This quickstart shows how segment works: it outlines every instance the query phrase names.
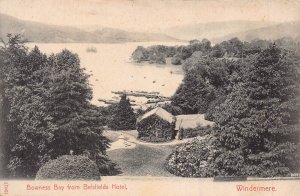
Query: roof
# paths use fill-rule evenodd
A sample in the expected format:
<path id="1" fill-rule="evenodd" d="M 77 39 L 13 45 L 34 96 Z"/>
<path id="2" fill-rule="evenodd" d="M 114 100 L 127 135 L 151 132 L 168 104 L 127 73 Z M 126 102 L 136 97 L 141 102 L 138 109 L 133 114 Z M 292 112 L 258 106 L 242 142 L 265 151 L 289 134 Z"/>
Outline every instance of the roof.
<path id="1" fill-rule="evenodd" d="M 144 114 L 139 120 L 140 121 L 149 117 L 153 115 L 157 115 L 158 116 L 164 120 L 170 122 L 168 123 L 172 123 L 175 120 L 173 115 L 168 112 L 162 108 L 160 107 L 158 107 Z"/>
<path id="2" fill-rule="evenodd" d="M 213 126 L 215 123 L 211 121 L 205 120 L 204 115 L 205 114 L 195 114 L 191 115 L 177 115 L 176 117 L 176 121 L 175 130 L 179 130 L 179 128 L 187 129 L 190 128 L 195 128 L 198 126 L 202 126 L 204 127 L 209 126 Z"/>

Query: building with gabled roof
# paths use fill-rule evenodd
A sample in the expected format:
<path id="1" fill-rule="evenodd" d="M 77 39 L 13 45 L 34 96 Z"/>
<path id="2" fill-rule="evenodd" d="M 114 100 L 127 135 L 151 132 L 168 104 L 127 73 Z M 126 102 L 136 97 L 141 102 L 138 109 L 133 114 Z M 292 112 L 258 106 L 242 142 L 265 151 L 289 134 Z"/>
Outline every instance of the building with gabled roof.
<path id="1" fill-rule="evenodd" d="M 180 115 L 175 116 L 170 113 L 161 107 L 157 107 L 146 113 L 138 118 L 137 123 L 138 138 L 142 140 L 149 141 L 165 141 L 173 139 L 178 138 L 177 132 L 178 134 L 184 130 L 191 129 L 195 129 L 199 127 L 205 128 L 214 126 L 216 124 L 211 121 L 205 120 L 204 114 L 200 114 Z"/>
<path id="2" fill-rule="evenodd" d="M 164 109 L 160 107 L 156 107 L 156 108 L 148 112 L 141 116 L 141 118 L 137 120 L 142 120 L 148 118 L 149 116 L 156 115 L 163 119 L 164 120 L 169 121 L 167 122 L 172 123 L 174 120 L 174 116 Z"/>
<path id="3" fill-rule="evenodd" d="M 174 139 L 176 134 L 175 129 L 174 130 L 175 126 L 176 117 L 171 114 L 162 108 L 158 107 L 146 113 L 139 118 L 138 117 L 137 124 L 138 138 L 142 140 L 155 142 L 156 141 L 166 141 Z"/>

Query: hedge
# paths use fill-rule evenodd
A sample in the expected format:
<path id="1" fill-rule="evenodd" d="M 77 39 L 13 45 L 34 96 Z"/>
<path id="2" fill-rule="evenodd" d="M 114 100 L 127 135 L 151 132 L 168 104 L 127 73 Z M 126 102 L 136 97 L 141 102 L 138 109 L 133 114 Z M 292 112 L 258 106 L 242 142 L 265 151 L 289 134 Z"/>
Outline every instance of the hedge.
<path id="1" fill-rule="evenodd" d="M 64 180 L 100 180 L 100 175 L 99 170 L 95 162 L 84 156 L 78 155 L 79 156 L 67 155 L 63 155 L 63 156 L 56 158 L 58 159 L 51 160 L 49 161 L 40 168 L 36 175 L 36 179 L 39 180 L 55 179 Z"/>
<path id="2" fill-rule="evenodd" d="M 164 138 L 160 138 L 153 136 L 149 136 L 151 137 L 143 137 L 139 138 L 140 140 L 150 142 L 157 142 L 155 143 L 164 142 L 168 142 L 169 140 Z"/>
<path id="3" fill-rule="evenodd" d="M 187 138 L 191 138 L 199 136 L 204 136 L 210 134 L 212 131 L 212 127 L 208 126 L 204 127 L 203 126 L 199 126 L 195 128 L 181 129 L 179 135 L 179 139 Z"/>

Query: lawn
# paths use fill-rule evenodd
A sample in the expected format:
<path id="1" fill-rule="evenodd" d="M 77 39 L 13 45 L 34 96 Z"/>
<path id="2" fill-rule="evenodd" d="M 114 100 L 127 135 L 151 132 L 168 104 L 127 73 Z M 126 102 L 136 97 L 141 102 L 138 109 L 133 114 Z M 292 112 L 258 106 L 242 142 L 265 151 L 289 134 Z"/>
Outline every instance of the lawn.
<path id="1" fill-rule="evenodd" d="M 138 144 L 135 148 L 131 149 L 118 149 L 111 151 L 107 152 L 108 156 L 115 162 L 116 162 L 121 169 L 123 173 L 120 175 L 129 176 L 173 176 L 173 175 L 168 172 L 164 169 L 164 164 L 166 159 L 169 154 L 171 154 L 172 150 L 175 146 L 149 146 Z"/>

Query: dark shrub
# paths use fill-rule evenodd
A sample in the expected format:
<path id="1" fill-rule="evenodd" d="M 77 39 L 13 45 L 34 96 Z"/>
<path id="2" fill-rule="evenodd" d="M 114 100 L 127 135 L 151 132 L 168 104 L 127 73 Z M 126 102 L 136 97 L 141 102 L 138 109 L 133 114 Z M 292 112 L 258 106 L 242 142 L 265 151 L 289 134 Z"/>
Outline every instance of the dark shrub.
<path id="1" fill-rule="evenodd" d="M 209 126 L 203 127 L 201 126 L 199 126 L 195 128 L 183 129 L 182 128 L 181 137 L 184 138 L 190 138 L 199 136 L 203 136 L 207 135 L 211 133 L 211 129 L 213 129 Z"/>
<path id="2" fill-rule="evenodd" d="M 179 115 L 183 114 L 183 113 L 180 107 L 176 106 L 166 103 L 167 104 L 165 104 L 161 107 L 173 115 Z"/>
<path id="3" fill-rule="evenodd" d="M 40 168 L 36 175 L 36 179 L 39 180 L 50 179 L 73 180 L 100 180 L 100 175 L 99 170 L 97 166 L 93 161 L 88 158 L 84 156 L 78 155 L 79 156 L 68 155 L 64 155 L 56 159 L 48 161 L 45 165 Z"/>
<path id="4" fill-rule="evenodd" d="M 134 52 L 132 54 L 132 59 L 135 61 L 139 63 L 145 61 L 149 60 L 149 51 L 145 48 L 141 46 L 138 46 Z"/>
<path id="5" fill-rule="evenodd" d="M 158 53 L 154 53 L 150 56 L 149 61 L 150 64 L 154 63 L 161 64 L 166 64 L 166 62 L 165 55 Z"/>
<path id="6" fill-rule="evenodd" d="M 217 171 L 215 167 L 214 160 L 216 156 L 217 156 L 219 152 L 214 144 L 215 138 L 211 137 L 209 138 L 200 140 L 196 139 L 191 142 L 186 143 L 182 145 L 177 146 L 171 155 L 167 159 L 165 166 L 168 171 L 173 174 L 177 176 L 190 177 L 211 177 L 217 175 Z"/>
<path id="7" fill-rule="evenodd" d="M 181 58 L 177 55 L 175 55 L 175 56 L 171 58 L 171 63 L 174 65 L 181 65 L 182 63 L 181 62 Z"/>
<path id="8" fill-rule="evenodd" d="M 169 141 L 169 139 L 163 138 L 158 138 L 154 136 L 151 136 L 147 137 L 142 137 L 138 139 L 148 142 L 155 142 L 156 143 L 165 142 Z"/>

